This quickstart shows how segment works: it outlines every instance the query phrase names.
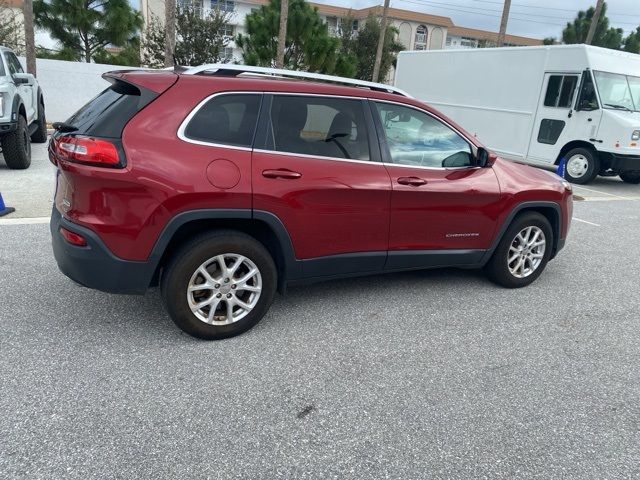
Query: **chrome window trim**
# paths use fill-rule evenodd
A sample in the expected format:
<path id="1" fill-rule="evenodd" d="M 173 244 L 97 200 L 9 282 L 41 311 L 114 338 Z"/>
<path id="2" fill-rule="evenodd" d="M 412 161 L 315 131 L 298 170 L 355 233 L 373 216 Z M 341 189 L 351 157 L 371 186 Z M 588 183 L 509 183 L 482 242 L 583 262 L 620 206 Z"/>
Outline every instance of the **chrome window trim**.
<path id="1" fill-rule="evenodd" d="M 203 141 L 190 138 L 185 135 L 185 131 L 188 125 L 193 118 L 205 104 L 215 97 L 229 95 L 263 95 L 263 92 L 249 91 L 226 91 L 224 92 L 217 92 L 208 96 L 197 104 L 182 122 L 178 128 L 177 135 L 179 139 L 188 143 L 207 146 L 226 148 L 243 151 L 251 151 L 253 150 L 251 146 L 248 147 L 236 145 Z M 256 120 L 256 129 L 257 127 L 257 118 Z"/>
<path id="2" fill-rule="evenodd" d="M 445 125 L 460 136 L 469 146 L 472 155 L 477 155 L 477 147 L 470 141 L 468 137 L 443 119 L 427 111 L 416 106 L 400 102 L 371 98 L 370 99 L 372 102 L 394 104 L 416 110 L 427 115 Z M 474 165 L 472 165 L 461 167 L 436 167 L 400 164 L 389 162 L 385 162 L 383 158 L 382 164 L 403 167 L 436 170 L 459 170 L 464 169 L 481 168 Z"/>

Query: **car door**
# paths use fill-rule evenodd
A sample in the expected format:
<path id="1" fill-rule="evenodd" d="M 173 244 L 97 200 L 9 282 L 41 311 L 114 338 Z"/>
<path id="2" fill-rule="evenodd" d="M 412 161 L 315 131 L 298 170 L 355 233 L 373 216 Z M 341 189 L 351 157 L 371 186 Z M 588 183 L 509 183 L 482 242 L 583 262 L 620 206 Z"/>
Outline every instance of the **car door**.
<path id="1" fill-rule="evenodd" d="M 34 88 L 32 80 L 29 84 L 19 84 L 17 87 L 18 92 L 23 101 L 27 115 L 27 123 L 31 123 L 35 117 Z M 20 74 L 24 74 L 24 71 L 17 57 L 11 52 L 5 52 L 5 57 L 8 67 L 10 75 Z"/>
<path id="2" fill-rule="evenodd" d="M 391 178 L 392 184 L 388 269 L 465 264 L 477 261 L 492 242 L 496 228 L 496 216 L 499 210 L 500 192 L 497 178 L 492 168 L 481 168 L 474 166 L 473 150 L 470 143 L 458 132 L 430 113 L 415 107 L 390 102 L 372 101 L 371 105 L 380 134 L 383 160 Z"/>
<path id="3" fill-rule="evenodd" d="M 257 139 L 252 161 L 253 203 L 254 213 L 267 212 L 278 217 L 290 236 L 297 259 L 302 260 L 303 274 L 309 277 L 379 270 L 383 268 L 388 246 L 389 206 L 391 191 L 390 178 L 379 157 L 379 149 L 372 135 L 374 131 L 371 113 L 364 99 L 316 95 L 275 93 L 266 97 L 260 123 L 262 130 Z"/>
<path id="4" fill-rule="evenodd" d="M 527 159 L 535 163 L 554 164 L 563 146 L 574 140 L 588 141 L 596 138 L 598 126 L 600 122 L 601 112 L 598 108 L 593 81 L 589 71 L 585 71 L 582 75 L 575 73 L 545 73 L 542 93 L 535 118 L 533 132 L 528 151 Z M 581 98 L 576 100 L 579 85 L 581 85 Z M 589 97 L 593 98 L 584 105 L 578 105 L 579 101 L 584 103 Z"/>

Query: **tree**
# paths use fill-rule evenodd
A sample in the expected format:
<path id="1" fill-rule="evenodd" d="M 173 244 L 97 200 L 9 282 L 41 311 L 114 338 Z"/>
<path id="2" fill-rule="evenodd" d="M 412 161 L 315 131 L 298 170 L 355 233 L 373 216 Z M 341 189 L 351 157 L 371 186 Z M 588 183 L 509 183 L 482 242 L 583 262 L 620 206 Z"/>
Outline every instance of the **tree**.
<path id="1" fill-rule="evenodd" d="M 373 74 L 375 58 L 373 54 L 376 50 L 381 30 L 380 23 L 375 16 L 369 16 L 364 25 L 359 31 L 354 31 L 352 27 L 354 19 L 349 16 L 342 20 L 340 25 L 342 44 L 342 51 L 345 56 L 352 59 L 356 64 L 356 70 L 355 77 L 364 80 L 370 80 Z M 396 61 L 397 53 L 406 48 L 396 39 L 399 30 L 392 26 L 387 26 L 385 39 L 381 59 L 379 75 L 379 79 L 385 79 L 391 67 Z"/>
<path id="2" fill-rule="evenodd" d="M 543 45 L 553 45 L 557 44 L 557 41 L 555 37 L 545 37 L 543 40 Z"/>
<path id="3" fill-rule="evenodd" d="M 34 11 L 37 26 L 49 32 L 51 36 L 61 44 L 63 50 L 67 52 L 74 52 L 74 59 L 91 62 L 94 56 L 101 53 L 106 46 L 125 47 L 135 36 L 142 24 L 142 19 L 139 13 L 133 10 L 127 0 L 34 0 Z"/>
<path id="4" fill-rule="evenodd" d="M 317 8 L 311 6 L 303 0 L 291 0 L 289 3 L 284 60 L 284 68 L 349 76 L 353 76 L 355 69 L 350 60 L 340 53 L 340 40 L 329 35 L 327 26 L 318 15 Z M 245 17 L 246 35 L 239 34 L 236 38 L 236 45 L 243 50 L 243 59 L 246 64 L 272 67 L 276 65 L 280 12 L 280 0 L 270 0 L 268 4 L 262 6 Z"/>
<path id="5" fill-rule="evenodd" d="M 9 47 L 17 53 L 20 54 L 24 52 L 23 43 L 21 32 L 22 27 L 18 19 L 16 11 L 10 7 L 5 0 L 0 0 L 0 44 Z"/>
<path id="6" fill-rule="evenodd" d="M 224 55 L 224 49 L 230 41 L 230 36 L 225 34 L 225 29 L 228 25 L 231 14 L 219 9 L 213 9 L 205 16 L 201 15 L 201 10 L 192 6 L 178 9 L 176 15 L 176 42 L 173 54 L 178 65 L 198 65 L 208 63 L 224 63 L 230 60 Z M 165 27 L 156 16 L 152 16 L 142 36 L 142 65 L 156 68 L 164 66 L 165 54 Z"/>
<path id="7" fill-rule="evenodd" d="M 623 49 L 628 52 L 635 53 L 640 53 L 640 25 L 635 31 L 631 32 L 625 40 Z"/>
<path id="8" fill-rule="evenodd" d="M 614 49 L 620 49 L 623 42 L 623 30 L 619 28 L 615 28 L 609 27 L 609 20 L 606 16 L 606 10 L 607 6 L 605 2 L 602 6 L 601 14 L 597 24 L 593 40 L 591 44 L 597 46 Z M 565 44 L 574 44 L 585 43 L 592 20 L 596 10 L 591 6 L 587 11 L 579 11 L 576 17 L 572 23 L 568 23 L 562 33 L 562 39 Z"/>
<path id="9" fill-rule="evenodd" d="M 288 0 L 280 0 L 281 3 L 280 8 L 279 31 L 278 36 L 278 42 L 276 60 L 276 68 L 284 68 L 284 57 L 286 45 L 287 24 L 288 18 L 288 11 L 289 7 Z"/>
<path id="10" fill-rule="evenodd" d="M 165 0 L 165 25 L 164 60 L 164 66 L 169 67 L 173 65 L 175 60 L 174 59 L 176 40 L 176 0 Z"/>
<path id="11" fill-rule="evenodd" d="M 165 43 L 166 37 L 164 25 L 156 15 L 151 14 L 145 29 L 142 33 L 141 50 L 141 65 L 146 67 L 155 68 L 161 68 L 165 66 Z"/>
<path id="12" fill-rule="evenodd" d="M 24 0 L 23 7 L 23 14 L 25 46 L 27 72 L 36 76 L 35 36 L 34 31 L 34 27 L 33 4 L 32 0 Z"/>
<path id="13" fill-rule="evenodd" d="M 373 70 L 372 77 L 372 82 L 377 82 L 379 78 L 380 68 L 382 56 L 384 45 L 387 39 L 386 31 L 387 23 L 387 17 L 389 5 L 389 0 L 385 0 L 384 4 L 383 9 L 382 17 L 380 23 L 379 36 L 377 44 Z"/>

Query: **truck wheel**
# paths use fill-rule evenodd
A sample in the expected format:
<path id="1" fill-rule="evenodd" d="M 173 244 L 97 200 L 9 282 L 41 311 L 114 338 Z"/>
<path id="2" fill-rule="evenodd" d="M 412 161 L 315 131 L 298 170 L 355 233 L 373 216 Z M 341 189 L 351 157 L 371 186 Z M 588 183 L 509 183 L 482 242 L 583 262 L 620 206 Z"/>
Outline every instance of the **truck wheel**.
<path id="1" fill-rule="evenodd" d="M 632 184 L 640 184 L 640 172 L 626 172 L 624 173 L 620 173 L 620 177 L 624 182 Z"/>
<path id="2" fill-rule="evenodd" d="M 234 231 L 217 231 L 199 235 L 181 247 L 170 261 L 161 278 L 161 291 L 166 309 L 177 326 L 185 332 L 200 339 L 215 340 L 235 336 L 255 326 L 263 317 L 271 305 L 277 285 L 277 273 L 274 261 L 264 246 L 248 235 Z"/>
<path id="3" fill-rule="evenodd" d="M 45 112 L 44 106 L 41 100 L 38 104 L 38 112 L 37 129 L 31 136 L 31 141 L 34 143 L 45 143 L 47 140 L 47 130 Z"/>
<path id="4" fill-rule="evenodd" d="M 531 212 L 517 216 L 503 236 L 491 259 L 484 269 L 491 281 L 508 288 L 519 288 L 529 285 L 538 278 L 544 269 L 551 255 L 553 243 L 553 232 L 550 224 L 546 217 L 536 212 Z"/>
<path id="5" fill-rule="evenodd" d="M 4 135 L 1 140 L 2 150 L 7 166 L 11 169 L 25 169 L 29 167 L 31 162 L 31 143 L 26 120 L 22 115 L 18 115 L 18 123 L 16 131 Z"/>
<path id="6" fill-rule="evenodd" d="M 591 150 L 584 148 L 576 148 L 569 151 L 565 156 L 566 161 L 565 166 L 565 178 L 572 183 L 581 184 L 586 184 L 590 182 L 597 176 L 600 169 L 600 163 L 597 154 Z"/>

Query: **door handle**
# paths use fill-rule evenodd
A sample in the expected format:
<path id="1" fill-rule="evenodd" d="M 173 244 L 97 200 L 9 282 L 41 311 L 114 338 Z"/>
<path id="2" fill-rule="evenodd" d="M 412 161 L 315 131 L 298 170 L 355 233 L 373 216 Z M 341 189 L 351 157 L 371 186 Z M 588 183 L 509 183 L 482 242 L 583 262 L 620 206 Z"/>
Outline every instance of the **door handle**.
<path id="1" fill-rule="evenodd" d="M 269 170 L 265 170 L 261 173 L 264 177 L 268 178 L 297 179 L 303 175 L 301 173 L 293 171 L 286 169 L 271 169 Z"/>
<path id="2" fill-rule="evenodd" d="M 424 179 L 417 177 L 412 177 L 414 176 L 410 177 L 401 177 L 397 179 L 397 182 L 402 185 L 419 186 L 427 184 L 428 182 Z"/>

